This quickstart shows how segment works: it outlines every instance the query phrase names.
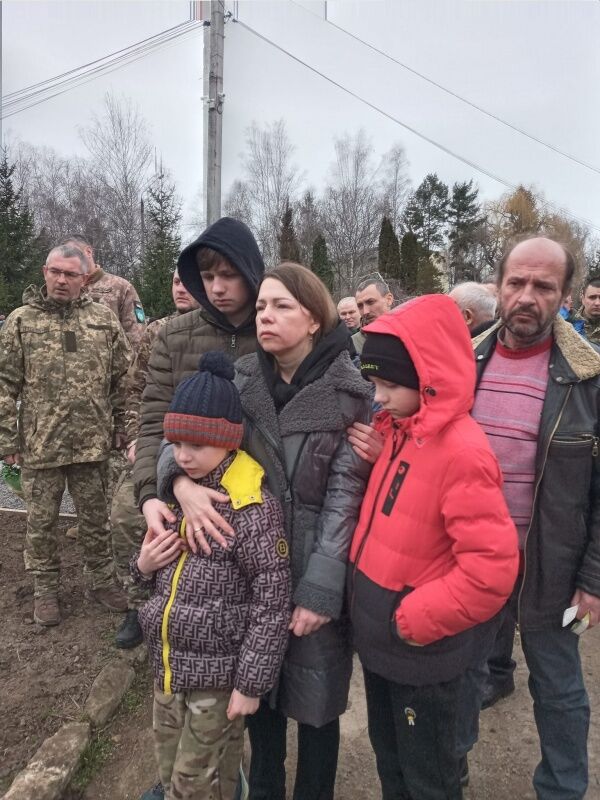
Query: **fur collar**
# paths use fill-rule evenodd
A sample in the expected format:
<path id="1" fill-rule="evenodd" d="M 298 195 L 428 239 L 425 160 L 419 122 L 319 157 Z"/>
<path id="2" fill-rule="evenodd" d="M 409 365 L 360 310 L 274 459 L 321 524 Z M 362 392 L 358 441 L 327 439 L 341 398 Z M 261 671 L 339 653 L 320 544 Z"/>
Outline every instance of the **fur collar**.
<path id="1" fill-rule="evenodd" d="M 282 436 L 298 433 L 311 433 L 346 429 L 356 418 L 356 402 L 371 402 L 372 389 L 351 362 L 348 352 L 344 351 L 337 356 L 323 376 L 299 391 L 282 410 L 277 420 L 274 406 L 266 386 L 256 354 L 241 357 L 235 364 L 238 375 L 236 382 L 240 391 L 244 408 L 253 416 L 262 420 L 267 428 L 274 432 L 278 429 Z M 349 397 L 352 402 L 344 402 Z"/>
<path id="2" fill-rule="evenodd" d="M 561 317 L 558 314 L 554 321 L 552 331 L 555 343 L 575 377 L 580 381 L 587 380 L 600 375 L 600 353 L 585 339 L 576 331 L 572 325 Z M 497 339 L 497 334 L 502 325 L 501 320 L 493 326 L 472 340 L 473 348 L 476 349 L 491 336 Z"/>

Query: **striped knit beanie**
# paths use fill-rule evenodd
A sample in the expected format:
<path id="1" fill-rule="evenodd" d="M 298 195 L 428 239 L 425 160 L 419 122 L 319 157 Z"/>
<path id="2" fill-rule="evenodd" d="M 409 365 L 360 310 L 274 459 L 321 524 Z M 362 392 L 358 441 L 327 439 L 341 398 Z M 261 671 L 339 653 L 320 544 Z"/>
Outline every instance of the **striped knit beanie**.
<path id="1" fill-rule="evenodd" d="M 181 382 L 176 389 L 163 424 L 165 438 L 171 442 L 186 442 L 197 445 L 207 445 L 234 450 L 241 445 L 243 433 L 241 400 L 238 391 L 233 383 L 234 373 L 233 364 L 223 352 L 213 351 L 202 355 L 199 364 L 199 372 Z"/>

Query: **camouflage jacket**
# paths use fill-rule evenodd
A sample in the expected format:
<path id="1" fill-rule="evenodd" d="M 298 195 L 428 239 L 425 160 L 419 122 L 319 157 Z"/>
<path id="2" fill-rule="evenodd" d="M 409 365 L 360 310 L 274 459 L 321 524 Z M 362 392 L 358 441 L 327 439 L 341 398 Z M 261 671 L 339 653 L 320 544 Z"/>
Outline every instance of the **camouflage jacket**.
<path id="1" fill-rule="evenodd" d="M 575 314 L 573 318 L 573 323 L 578 322 L 583 322 L 583 332 L 586 338 L 592 343 L 596 345 L 600 345 L 600 321 L 594 322 L 586 317 L 581 310 Z"/>
<path id="2" fill-rule="evenodd" d="M 142 396 L 146 383 L 150 357 L 155 340 L 162 326 L 170 320 L 180 314 L 174 313 L 151 323 L 146 327 L 134 360 L 129 369 L 127 376 L 126 427 L 127 443 L 129 444 L 135 441 L 138 435 L 140 422 L 140 411 Z"/>
<path id="3" fill-rule="evenodd" d="M 138 349 L 146 327 L 146 320 L 143 308 L 138 295 L 132 284 L 122 277 L 105 272 L 98 266 L 85 288 L 92 300 L 110 308 L 119 320 L 134 351 Z"/>
<path id="4" fill-rule="evenodd" d="M 48 298 L 45 291 L 30 287 L 23 296 L 26 304 L 12 312 L 0 332 L 0 456 L 20 452 L 24 466 L 35 469 L 50 468 L 69 464 L 104 460 L 110 452 L 114 433 L 124 433 L 126 371 L 130 363 L 131 349 L 116 317 L 110 310 L 94 302 L 86 295 L 67 304 L 59 304 Z M 20 404 L 17 423 L 17 400 Z"/>

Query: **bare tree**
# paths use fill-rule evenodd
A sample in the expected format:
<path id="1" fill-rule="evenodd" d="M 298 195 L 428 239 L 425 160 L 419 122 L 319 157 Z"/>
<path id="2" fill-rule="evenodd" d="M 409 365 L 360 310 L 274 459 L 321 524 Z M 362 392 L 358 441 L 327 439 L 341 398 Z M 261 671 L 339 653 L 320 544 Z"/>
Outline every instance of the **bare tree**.
<path id="1" fill-rule="evenodd" d="M 410 191 L 410 180 L 408 176 L 408 163 L 404 148 L 397 142 L 383 157 L 381 168 L 382 173 L 381 186 L 385 214 L 390 221 L 396 234 L 403 234 L 402 216 Z"/>
<path id="2" fill-rule="evenodd" d="M 95 116 L 89 126 L 80 129 L 80 135 L 90 154 L 92 173 L 102 190 L 104 202 L 103 211 L 111 232 L 111 242 L 116 261 L 112 267 L 117 273 L 135 279 L 140 262 L 141 252 L 141 227 L 140 200 L 147 183 L 152 149 L 148 137 L 147 126 L 138 109 L 125 98 L 119 99 L 111 94 L 106 94 L 102 117 Z"/>
<path id="3" fill-rule="evenodd" d="M 342 292 L 353 291 L 358 278 L 367 270 L 369 256 L 375 257 L 383 207 L 381 195 L 378 190 L 376 177 L 378 169 L 374 167 L 372 146 L 363 129 L 353 136 L 347 135 L 335 140 L 335 159 L 331 167 L 329 183 L 326 187 L 322 207 L 323 228 L 336 272 L 336 290 Z"/>
<path id="4" fill-rule="evenodd" d="M 289 139 L 283 119 L 261 128 L 255 122 L 246 130 L 246 151 L 243 157 L 245 179 L 236 181 L 228 194 L 225 205 L 227 210 L 247 222 L 254 231 L 266 263 L 272 266 L 277 262 L 279 249 L 278 238 L 281 219 L 288 203 L 293 204 L 302 179 L 298 169 L 290 160 L 294 149 Z"/>
<path id="5" fill-rule="evenodd" d="M 66 158 L 49 148 L 33 146 L 27 143 L 20 142 L 11 145 L 11 153 L 17 166 L 18 182 L 33 214 L 36 232 L 42 235 L 51 245 L 70 233 L 77 232 L 84 234 L 93 242 L 99 261 L 112 270 L 113 254 L 109 231 L 106 225 L 104 214 L 105 199 L 102 186 L 86 160 L 78 157 Z"/>

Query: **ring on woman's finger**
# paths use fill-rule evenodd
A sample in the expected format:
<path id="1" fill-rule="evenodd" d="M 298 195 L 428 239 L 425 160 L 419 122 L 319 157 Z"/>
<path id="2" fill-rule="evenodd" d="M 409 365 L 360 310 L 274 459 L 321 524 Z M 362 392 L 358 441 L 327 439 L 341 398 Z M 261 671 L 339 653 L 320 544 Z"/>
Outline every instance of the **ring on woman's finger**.
<path id="1" fill-rule="evenodd" d="M 204 531 L 203 530 L 203 528 L 199 527 L 201 528 L 193 529 L 193 533 L 200 532 Z"/>

